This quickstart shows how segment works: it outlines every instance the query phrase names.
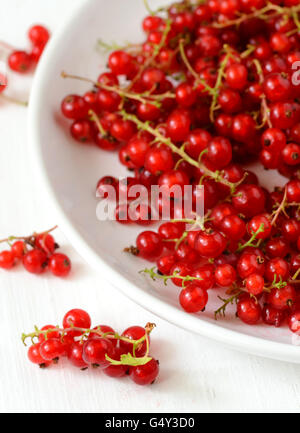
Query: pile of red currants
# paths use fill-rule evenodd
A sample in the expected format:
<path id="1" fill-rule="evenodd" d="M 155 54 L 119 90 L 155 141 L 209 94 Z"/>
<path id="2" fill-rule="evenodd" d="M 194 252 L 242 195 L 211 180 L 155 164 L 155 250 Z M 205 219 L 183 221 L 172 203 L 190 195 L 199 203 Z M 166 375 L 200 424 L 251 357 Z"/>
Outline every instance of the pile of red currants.
<path id="1" fill-rule="evenodd" d="M 71 272 L 71 260 L 64 254 L 55 252 L 59 247 L 51 233 L 53 231 L 58 227 L 53 227 L 53 228 L 42 233 L 35 233 L 32 235 L 25 237 L 20 237 L 10 236 L 9 238 L 1 240 L 0 243 L 6 243 L 10 246 L 10 250 L 4 250 L 0 252 L 0 268 L 7 270 L 12 269 L 20 260 L 25 268 L 25 270 L 33 274 L 43 274 L 48 268 L 56 277 L 66 277 Z"/>
<path id="2" fill-rule="evenodd" d="M 28 357 L 31 362 L 43 368 L 57 362 L 62 357 L 67 357 L 71 364 L 83 370 L 89 367 L 100 368 L 108 377 L 120 378 L 129 375 L 136 384 L 143 385 L 153 384 L 159 374 L 159 362 L 149 356 L 150 342 L 150 333 L 156 325 L 148 323 L 145 328 L 138 326 L 133 326 L 127 329 L 120 336 L 110 326 L 100 325 L 91 329 L 91 319 L 88 313 L 79 309 L 73 309 L 64 316 L 62 329 L 49 325 L 45 326 L 40 331 L 37 327 L 33 333 L 22 336 L 23 343 L 29 337 L 33 344 L 29 347 Z M 35 344 L 34 339 L 39 340 Z"/>
<path id="3" fill-rule="evenodd" d="M 153 185 L 183 188 L 190 184 L 193 188 L 193 204 L 197 202 L 198 185 L 203 185 L 205 216 L 177 218 L 175 211 L 171 216 L 171 220 L 160 225 L 158 231 L 145 231 L 138 235 L 135 246 L 126 249 L 142 258 L 156 263 L 156 267 L 144 271 L 154 279 L 170 280 L 181 289 L 178 299 L 183 309 L 190 313 L 202 312 L 208 303 L 209 291 L 219 287 L 225 290 L 227 295 L 216 315 L 224 314 L 227 305 L 237 302 L 237 317 L 250 326 L 262 322 L 278 327 L 287 321 L 292 332 L 300 332 L 300 78 L 296 66 L 300 59 L 300 0 L 212 0 L 202 1 L 184 0 L 153 12 L 142 23 L 146 36 L 144 43 L 125 46 L 111 53 L 108 60 L 109 70 L 101 74 L 96 81 L 63 73 L 63 77 L 84 80 L 93 86 L 85 95 L 69 95 L 62 102 L 62 114 L 73 121 L 70 130 L 75 140 L 85 144 L 92 143 L 101 149 L 118 152 L 120 161 L 131 173 L 125 181 L 119 182 L 115 176 L 106 176 L 98 181 L 97 192 L 104 195 L 108 185 L 115 188 L 117 198 L 121 188 L 126 193 L 132 185 L 141 184 L 150 189 Z M 287 179 L 284 186 L 275 186 L 272 191 L 267 190 L 248 167 L 254 161 L 267 170 L 276 170 Z M 128 205 L 118 203 L 116 210 L 116 220 L 128 212 Z M 147 225 L 152 222 L 142 217 L 144 213 L 137 207 L 140 216 L 135 220 L 138 225 Z M 172 207 L 175 201 L 169 196 L 168 205 Z M 130 216 L 119 222 L 132 223 Z M 159 209 L 166 205 L 160 197 Z"/>

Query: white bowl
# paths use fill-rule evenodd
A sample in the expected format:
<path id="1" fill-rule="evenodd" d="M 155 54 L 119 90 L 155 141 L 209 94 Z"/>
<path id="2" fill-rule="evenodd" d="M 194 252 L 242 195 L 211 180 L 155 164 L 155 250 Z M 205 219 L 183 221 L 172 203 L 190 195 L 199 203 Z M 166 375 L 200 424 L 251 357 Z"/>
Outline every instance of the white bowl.
<path id="1" fill-rule="evenodd" d="M 54 207 L 61 227 L 71 242 L 85 260 L 114 285 L 136 302 L 165 319 L 181 327 L 215 340 L 238 350 L 276 359 L 300 363 L 300 349 L 288 329 L 276 329 L 262 325 L 251 327 L 245 325 L 235 318 L 234 311 L 230 310 L 225 319 L 215 322 L 213 312 L 221 302 L 217 300 L 218 291 L 210 291 L 210 306 L 204 314 L 189 315 L 182 311 L 178 304 L 178 289 L 171 284 L 167 287 L 153 282 L 138 273 L 148 263 L 122 252 L 124 247 L 134 243 L 138 229 L 134 227 L 124 227 L 115 222 L 99 222 L 96 218 L 96 210 L 95 185 L 100 177 L 107 174 L 120 175 L 121 168 L 116 154 L 107 153 L 94 147 L 77 144 L 69 137 L 68 124 L 60 115 L 60 102 L 66 94 L 85 91 L 89 86 L 78 81 L 64 80 L 59 76 L 62 70 L 72 73 L 95 78 L 105 67 L 105 57 L 95 50 L 96 40 L 101 37 L 104 41 L 142 41 L 141 20 L 146 13 L 141 0 L 91 0 L 85 2 L 78 11 L 72 15 L 61 31 L 54 35 L 39 65 L 30 100 L 29 132 L 34 158 L 34 165 L 49 200 L 49 206 Z M 266 185 L 282 180 L 266 173 L 263 181 Z M 161 4 L 161 0 L 155 0 L 150 3 L 157 7 Z"/>

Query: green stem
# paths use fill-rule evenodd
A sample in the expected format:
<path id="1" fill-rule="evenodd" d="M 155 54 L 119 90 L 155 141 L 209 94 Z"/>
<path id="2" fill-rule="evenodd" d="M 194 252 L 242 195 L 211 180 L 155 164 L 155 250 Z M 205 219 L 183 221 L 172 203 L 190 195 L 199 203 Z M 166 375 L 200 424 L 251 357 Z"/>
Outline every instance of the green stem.
<path id="1" fill-rule="evenodd" d="M 245 248 L 250 247 L 255 247 L 259 246 L 252 243 L 256 240 L 256 239 L 259 233 L 265 232 L 264 231 L 265 227 L 264 224 L 261 224 L 257 231 L 253 233 L 250 239 L 244 244 L 240 244 L 239 247 L 236 252 L 239 253 L 245 249 Z"/>
<path id="2" fill-rule="evenodd" d="M 180 40 L 179 44 L 179 48 L 180 54 L 185 65 L 189 71 L 193 76 L 197 85 L 201 84 L 204 87 L 203 92 L 207 91 L 210 95 L 214 95 L 214 89 L 207 84 L 205 80 L 201 79 L 197 73 L 192 67 L 185 53 L 184 46 L 184 40 Z"/>
<path id="3" fill-rule="evenodd" d="M 179 279 L 183 281 L 183 284 L 187 282 L 195 281 L 196 280 L 201 280 L 197 277 L 187 276 L 179 276 L 177 272 L 173 272 L 175 273 L 171 275 L 162 275 L 155 272 L 155 267 L 148 269 L 147 268 L 141 271 L 140 272 L 140 273 L 144 273 L 149 275 L 152 280 L 154 281 L 157 279 L 161 279 L 163 280 L 165 285 L 167 285 L 167 281 L 170 279 L 175 279 L 173 278 Z"/>
<path id="4" fill-rule="evenodd" d="M 21 101 L 17 99 L 2 93 L 1 92 L 0 96 L 2 99 L 8 102 L 25 107 L 29 106 L 28 105 L 28 101 Z"/>
<path id="5" fill-rule="evenodd" d="M 123 109 L 120 113 L 125 120 L 130 120 L 137 125 L 138 128 L 142 130 L 147 131 L 155 137 L 156 137 L 156 141 L 160 142 L 168 146 L 172 151 L 180 156 L 191 165 L 197 168 L 202 170 L 206 176 L 210 177 L 216 181 L 221 183 L 226 186 L 230 188 L 233 194 L 236 189 L 241 182 L 235 184 L 224 179 L 219 171 L 214 172 L 210 170 L 202 163 L 195 160 L 188 155 L 182 148 L 176 146 L 169 138 L 165 137 L 156 129 L 150 126 L 149 122 L 143 122 L 138 119 L 135 115 L 129 114 Z"/>

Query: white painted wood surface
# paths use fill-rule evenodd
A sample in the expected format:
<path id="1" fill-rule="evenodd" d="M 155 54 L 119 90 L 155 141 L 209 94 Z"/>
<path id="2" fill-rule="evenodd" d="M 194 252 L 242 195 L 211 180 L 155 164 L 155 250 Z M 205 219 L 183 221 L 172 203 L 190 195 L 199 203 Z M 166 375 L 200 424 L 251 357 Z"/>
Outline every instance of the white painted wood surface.
<path id="1" fill-rule="evenodd" d="M 40 277 L 28 275 L 20 267 L 10 272 L 0 271 L 0 412 L 177 412 L 300 412 L 300 366 L 258 358 L 234 352 L 214 343 L 187 333 L 154 316 L 128 300 L 105 281 L 105 277 L 94 273 L 72 248 L 61 232 L 57 232 L 57 238 L 63 249 L 72 258 L 74 269 L 71 277 L 65 281 L 47 275 Z M 153 387 L 142 388 L 135 385 L 127 378 L 119 381 L 106 377 L 98 371 L 81 372 L 65 363 L 47 370 L 40 370 L 28 362 L 20 337 L 23 331 L 31 331 L 33 325 L 58 324 L 66 311 L 76 307 L 88 309 L 96 324 L 107 323 L 120 331 L 132 324 L 144 324 L 148 321 L 154 321 L 158 326 L 153 336 L 153 355 L 161 360 L 161 372 L 159 380 Z M 44 202 L 43 193 L 32 174 L 26 131 L 26 109 L 0 102 L 0 238 L 13 234 L 28 234 L 33 231 L 46 229 L 56 223 L 51 207 Z M 0 16 L 0 39 L 25 48 L 26 32 L 31 23 L 44 22 L 54 31 L 66 18 L 70 9 L 78 6 L 82 0 L 0 0 L 2 12 Z M 10 74 L 11 87 L 10 93 L 15 96 L 26 97 L 29 91 L 31 77 L 21 79 Z"/>

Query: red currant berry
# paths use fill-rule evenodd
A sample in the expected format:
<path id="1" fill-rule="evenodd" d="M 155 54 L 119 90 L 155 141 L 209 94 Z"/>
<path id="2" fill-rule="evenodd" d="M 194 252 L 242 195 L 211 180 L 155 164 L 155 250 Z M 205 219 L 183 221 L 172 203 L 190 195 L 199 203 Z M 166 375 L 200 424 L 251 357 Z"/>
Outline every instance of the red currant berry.
<path id="1" fill-rule="evenodd" d="M 14 71 L 20 73 L 25 73 L 29 70 L 32 65 L 32 63 L 30 55 L 23 51 L 15 51 L 9 56 L 8 61 L 9 67 Z"/>
<path id="2" fill-rule="evenodd" d="M 35 25 L 30 28 L 28 32 L 28 36 L 33 45 L 40 45 L 44 46 L 48 41 L 50 37 L 49 31 L 43 26 L 41 25 Z"/>
<path id="3" fill-rule="evenodd" d="M 14 266 L 15 262 L 15 257 L 12 251 L 7 250 L 4 251 L 0 252 L 0 268 L 8 270 L 12 268 Z"/>
<path id="4" fill-rule="evenodd" d="M 232 200 L 232 203 L 237 212 L 242 214 L 248 217 L 253 217 L 253 216 L 263 212 L 265 207 L 265 203 L 266 199 L 264 191 L 259 186 L 246 184 L 247 185 L 242 185 L 238 187 L 236 192 Z"/>
<path id="5" fill-rule="evenodd" d="M 138 254 L 142 257 L 149 260 L 154 259 L 159 257 L 162 251 L 163 245 L 162 246 L 162 241 L 160 237 L 157 233 L 150 231 L 146 231 L 137 236 L 136 245 L 139 252 Z"/>
<path id="6" fill-rule="evenodd" d="M 181 305 L 184 310 L 189 313 L 196 313 L 204 310 L 208 302 L 208 295 L 206 290 L 200 287 L 194 283 L 190 283 L 184 288 L 183 288 L 180 294 L 179 299 Z"/>
<path id="7" fill-rule="evenodd" d="M 298 310 L 291 314 L 288 321 L 288 325 L 290 329 L 293 333 L 295 333 L 299 334 L 300 330 L 300 311 Z"/>
<path id="8" fill-rule="evenodd" d="M 248 79 L 248 73 L 247 68 L 242 64 L 238 63 L 232 65 L 227 68 L 226 73 L 226 81 L 229 87 L 236 90 L 242 90 L 246 87 Z"/>
<path id="9" fill-rule="evenodd" d="M 268 325 L 276 327 L 280 327 L 283 323 L 286 317 L 286 315 L 285 311 L 279 310 L 269 305 L 265 305 L 262 312 L 262 318 L 264 323 Z"/>
<path id="10" fill-rule="evenodd" d="M 82 356 L 83 360 L 86 364 L 90 364 L 94 366 L 98 366 L 101 368 L 106 368 L 111 363 L 106 359 L 106 355 L 111 358 L 113 355 L 115 350 L 110 340 L 103 338 L 98 338 L 96 339 L 90 339 L 84 343 L 83 348 L 83 354 Z"/>
<path id="11" fill-rule="evenodd" d="M 62 101 L 61 108 L 63 114 L 66 118 L 75 120 L 85 118 L 88 114 L 89 108 L 87 104 L 83 98 L 77 95 L 69 95 Z"/>
<path id="12" fill-rule="evenodd" d="M 227 246 L 227 242 L 224 236 L 220 232 L 216 231 L 212 231 L 210 232 L 200 232 L 195 239 L 195 247 L 196 251 L 198 251 L 201 256 L 209 258 L 215 258 L 222 254 Z"/>
<path id="13" fill-rule="evenodd" d="M 88 365 L 83 359 L 83 344 L 80 342 L 74 342 L 70 348 L 68 352 L 68 358 L 72 365 L 82 369 L 86 368 Z"/>
<path id="14" fill-rule="evenodd" d="M 239 260 L 237 264 L 237 269 L 239 276 L 243 279 L 247 278 L 248 277 L 252 274 L 256 273 L 262 276 L 263 276 L 265 271 L 265 267 L 263 255 L 256 255 L 258 254 L 248 252 L 243 254 L 242 255 Z"/>
<path id="15" fill-rule="evenodd" d="M 130 370 L 130 376 L 131 378 L 136 384 L 141 385 L 146 385 L 153 384 L 157 378 L 159 373 L 159 366 L 158 362 L 154 359 L 153 359 L 144 365 L 133 367 Z"/>
<path id="16" fill-rule="evenodd" d="M 270 283 L 274 281 L 277 282 L 282 281 L 286 281 L 289 275 L 289 266 L 287 262 L 284 259 L 280 258 L 276 258 L 272 259 L 267 263 L 266 268 L 265 274 L 266 278 Z"/>
<path id="17" fill-rule="evenodd" d="M 11 250 L 13 254 L 16 259 L 21 259 L 25 253 L 25 243 L 22 241 L 17 241 L 11 246 Z"/>
<path id="18" fill-rule="evenodd" d="M 55 241 L 52 235 L 48 233 L 43 233 L 45 234 L 40 234 L 36 236 L 35 241 L 35 247 L 43 251 L 48 254 L 52 254 L 55 250 Z"/>
<path id="19" fill-rule="evenodd" d="M 124 75 L 128 76 L 131 73 L 133 65 L 133 59 L 131 55 L 124 51 L 119 50 L 114 52 L 110 54 L 108 62 L 108 64 L 113 74 L 118 75 Z"/>
<path id="20" fill-rule="evenodd" d="M 237 274 L 233 266 L 229 264 L 224 264 L 216 267 L 215 274 L 215 279 L 218 285 L 222 287 L 228 287 L 232 286 L 235 282 L 237 278 Z"/>
<path id="21" fill-rule="evenodd" d="M 57 253 L 52 255 L 49 259 L 49 268 L 54 275 L 58 277 L 65 277 L 70 273 L 71 269 L 71 263 L 69 259 L 66 255 L 59 253 Z"/>
<path id="22" fill-rule="evenodd" d="M 247 291 L 250 295 L 257 296 L 261 295 L 263 293 L 265 284 L 264 278 L 259 274 L 250 274 L 245 281 L 245 287 Z"/>
<path id="23" fill-rule="evenodd" d="M 44 251 L 37 249 L 33 249 L 25 254 L 23 257 L 23 265 L 28 272 L 35 274 L 39 274 L 43 273 L 46 269 L 48 265 L 48 260 L 47 255 Z"/>
<path id="24" fill-rule="evenodd" d="M 257 215 L 252 218 L 248 224 L 248 232 L 251 236 L 253 233 L 257 233 L 256 238 L 257 239 L 264 239 L 262 240 L 269 238 L 272 230 L 272 227 L 271 222 L 268 216 L 264 214 L 260 215 Z M 259 233 L 257 232 L 260 231 Z"/>
<path id="25" fill-rule="evenodd" d="M 41 346 L 40 342 L 29 347 L 28 352 L 28 357 L 31 362 L 38 365 L 42 367 L 45 367 L 49 365 L 49 362 L 48 362 L 41 356 L 40 351 L 40 346 Z"/>
<path id="26" fill-rule="evenodd" d="M 240 319 L 241 320 L 245 323 L 249 325 L 254 325 L 258 323 L 261 318 L 262 312 L 262 310 L 258 302 L 253 298 L 247 297 L 243 297 L 238 301 L 237 308 L 237 314 Z"/>
<path id="27" fill-rule="evenodd" d="M 47 361 L 51 361 L 59 359 L 61 357 L 66 356 L 66 344 L 61 341 L 61 340 L 57 338 L 52 338 L 54 339 L 49 339 L 44 341 L 40 346 L 40 353 L 43 358 Z"/>
<path id="28" fill-rule="evenodd" d="M 104 369 L 104 374 L 110 377 L 116 378 L 120 378 L 123 377 L 127 375 L 129 370 L 129 367 L 125 365 L 110 365 Z M 122 348 L 116 348 L 112 356 L 113 361 L 114 360 L 119 361 L 121 360 L 121 355 L 126 354 Z"/>
<path id="29" fill-rule="evenodd" d="M 267 303 L 278 310 L 285 310 L 290 308 L 295 302 L 297 297 L 296 292 L 293 286 L 289 285 L 284 286 L 280 289 L 273 288 L 267 299 Z"/>
<path id="30" fill-rule="evenodd" d="M 79 309 L 73 309 L 66 313 L 66 314 L 63 319 L 63 328 L 66 329 L 74 327 L 78 328 L 89 329 L 90 329 L 91 325 L 91 319 L 88 313 L 83 310 Z M 69 330 L 68 335 L 73 337 L 78 336 L 82 334 L 82 332 L 78 331 L 70 331 Z"/>
<path id="31" fill-rule="evenodd" d="M 139 326 L 133 326 L 128 328 L 123 332 L 121 337 L 123 337 L 127 339 L 136 341 L 142 339 L 146 334 L 146 333 L 145 329 Z M 147 351 L 147 345 L 146 338 L 144 341 L 135 348 L 135 356 L 138 357 L 144 357 Z M 133 343 L 128 342 L 121 339 L 120 342 L 120 347 L 124 352 L 125 353 L 129 353 L 133 355 Z M 150 338 L 147 334 L 148 344 L 150 344 Z"/>

